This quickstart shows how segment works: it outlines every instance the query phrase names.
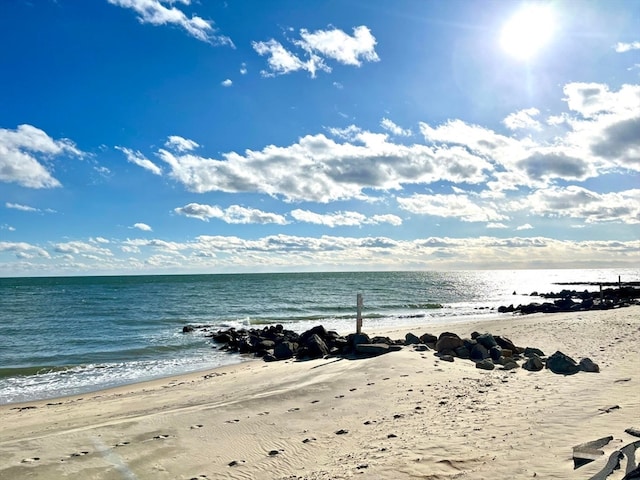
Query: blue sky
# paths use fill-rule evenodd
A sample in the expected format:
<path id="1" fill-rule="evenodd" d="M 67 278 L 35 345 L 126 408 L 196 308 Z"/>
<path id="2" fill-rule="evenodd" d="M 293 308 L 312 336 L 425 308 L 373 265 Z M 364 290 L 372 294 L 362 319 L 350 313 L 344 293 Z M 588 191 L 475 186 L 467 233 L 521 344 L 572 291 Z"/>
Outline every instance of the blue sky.
<path id="1" fill-rule="evenodd" d="M 569 2 L 356 0 L 324 1 L 274 0 L 16 0 L 0 3 L 0 276 L 337 270 L 634 267 L 640 266 L 640 1 L 573 1 Z"/>

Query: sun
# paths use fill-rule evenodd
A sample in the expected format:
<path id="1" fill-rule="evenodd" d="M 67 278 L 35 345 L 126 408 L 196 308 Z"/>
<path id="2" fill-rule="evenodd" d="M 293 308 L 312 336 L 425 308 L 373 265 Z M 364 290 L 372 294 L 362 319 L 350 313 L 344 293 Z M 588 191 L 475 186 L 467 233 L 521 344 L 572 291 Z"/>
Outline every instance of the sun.
<path id="1" fill-rule="evenodd" d="M 549 5 L 540 3 L 523 5 L 512 17 L 507 20 L 502 29 L 500 39 L 500 44 L 503 50 L 508 54 L 519 60 L 527 60 L 533 57 L 551 40 L 555 28 L 553 12 Z"/>

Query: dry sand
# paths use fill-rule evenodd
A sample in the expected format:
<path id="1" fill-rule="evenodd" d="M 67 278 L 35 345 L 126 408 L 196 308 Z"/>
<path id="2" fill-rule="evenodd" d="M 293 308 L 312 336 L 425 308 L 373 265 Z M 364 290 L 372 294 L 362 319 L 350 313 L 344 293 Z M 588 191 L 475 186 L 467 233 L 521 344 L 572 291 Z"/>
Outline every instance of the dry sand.
<path id="1" fill-rule="evenodd" d="M 505 317 L 499 321 L 429 326 L 412 331 L 417 334 L 452 331 L 464 337 L 475 331 L 504 335 L 520 346 L 536 346 L 549 355 L 558 349 L 576 359 L 589 357 L 600 365 L 601 372 L 561 376 L 549 372 L 478 370 L 471 361 L 444 362 L 429 352 L 419 352 L 410 347 L 378 357 L 358 360 L 332 359 L 270 363 L 253 361 L 214 370 L 68 398 L 0 407 L 0 479 L 336 479 L 356 477 L 378 479 L 504 479 L 535 478 L 550 479 L 590 478 L 604 466 L 610 453 L 637 439 L 623 431 L 629 427 L 640 427 L 640 306 L 612 311 Z M 612 434 L 601 458 L 574 471 L 572 446 Z M 386 332 L 393 338 L 403 338 L 407 328 Z M 610 479 L 621 479 L 625 468 L 626 461 Z M 601 410 L 616 405 L 607 413 Z"/>

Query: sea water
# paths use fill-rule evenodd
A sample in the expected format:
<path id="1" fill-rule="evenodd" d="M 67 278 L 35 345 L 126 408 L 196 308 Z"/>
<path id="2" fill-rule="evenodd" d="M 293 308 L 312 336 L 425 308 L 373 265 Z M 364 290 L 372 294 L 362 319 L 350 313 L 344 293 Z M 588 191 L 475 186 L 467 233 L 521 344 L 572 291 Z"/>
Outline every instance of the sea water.
<path id="1" fill-rule="evenodd" d="M 184 325 L 210 325 L 212 330 L 234 327 L 261 328 L 270 324 L 282 324 L 286 328 L 301 332 L 319 324 L 345 335 L 355 330 L 356 297 L 359 292 L 364 296 L 364 332 L 394 326 L 419 327 L 418 335 L 432 324 L 498 318 L 498 306 L 531 302 L 530 293 L 557 291 L 566 288 L 584 290 L 592 282 L 638 281 L 640 271 L 631 269 L 599 269 L 595 270 L 526 270 L 504 271 L 305 273 L 254 274 L 19 278 L 0 278 L 0 404 L 73 395 L 120 385 L 211 368 L 244 360 L 242 356 L 219 351 L 202 332 L 182 334 Z M 563 282 L 582 282 L 586 285 L 559 286 Z"/>

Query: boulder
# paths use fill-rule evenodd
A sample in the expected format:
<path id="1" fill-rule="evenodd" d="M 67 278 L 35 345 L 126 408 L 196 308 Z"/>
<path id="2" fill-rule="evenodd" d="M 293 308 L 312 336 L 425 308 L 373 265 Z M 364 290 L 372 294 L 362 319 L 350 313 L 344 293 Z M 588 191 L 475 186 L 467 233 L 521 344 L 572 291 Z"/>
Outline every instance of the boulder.
<path id="1" fill-rule="evenodd" d="M 531 357 L 533 356 L 544 357 L 545 355 L 542 350 L 539 349 L 534 347 L 526 347 L 523 352 L 525 357 Z"/>
<path id="2" fill-rule="evenodd" d="M 485 334 L 478 335 L 475 339 L 478 343 L 482 345 L 489 351 L 492 347 L 497 346 L 497 343 L 493 336 L 489 333 L 483 333 Z"/>
<path id="3" fill-rule="evenodd" d="M 435 345 L 438 339 L 436 336 L 428 333 L 424 334 L 420 336 L 421 343 L 423 343 L 429 345 L 433 348 L 435 348 Z"/>
<path id="4" fill-rule="evenodd" d="M 419 337 L 414 334 L 409 332 L 405 336 L 405 340 L 404 344 L 407 345 L 413 345 L 422 343 L 422 342 Z"/>
<path id="5" fill-rule="evenodd" d="M 539 371 L 543 369 L 544 368 L 544 364 L 541 359 L 537 355 L 533 355 L 526 360 L 522 366 L 522 368 L 528 371 Z"/>
<path id="6" fill-rule="evenodd" d="M 329 354 L 329 350 L 326 344 L 318 334 L 312 334 L 306 341 L 303 347 L 298 350 L 297 358 L 303 358 L 307 357 L 312 359 L 317 358 L 321 358 Z"/>
<path id="7" fill-rule="evenodd" d="M 600 369 L 598 364 L 594 363 L 591 359 L 587 357 L 580 360 L 579 365 L 581 371 L 595 373 L 599 373 Z"/>
<path id="8" fill-rule="evenodd" d="M 509 339 L 498 335 L 494 335 L 493 337 L 497 344 L 499 346 L 504 350 L 509 350 L 513 352 L 518 352 L 519 348 Z"/>
<path id="9" fill-rule="evenodd" d="M 355 349 L 358 354 L 369 356 L 375 356 L 390 352 L 390 347 L 387 343 L 372 344 L 360 343 L 355 346 Z"/>
<path id="10" fill-rule="evenodd" d="M 463 341 L 457 334 L 449 332 L 444 332 L 439 336 L 437 341 L 435 347 L 438 352 L 453 352 L 457 348 L 463 345 Z"/>
<path id="11" fill-rule="evenodd" d="M 502 349 L 500 346 L 496 345 L 489 349 L 489 353 L 491 358 L 494 362 L 501 358 L 502 356 Z"/>
<path id="12" fill-rule="evenodd" d="M 572 375 L 577 373 L 581 370 L 579 366 L 574 359 L 559 351 L 556 351 L 553 355 L 548 358 L 546 364 L 547 368 L 553 372 L 553 373 L 565 375 Z"/>
<path id="13" fill-rule="evenodd" d="M 477 345 L 474 345 L 470 353 L 470 357 L 472 360 L 476 360 L 478 361 L 486 359 L 490 357 L 489 349 L 488 351 L 484 346 L 480 344 L 475 344 Z"/>
<path id="14" fill-rule="evenodd" d="M 463 359 L 469 359 L 470 357 L 470 352 L 466 346 L 462 345 L 454 350 L 455 355 L 460 358 Z"/>
<path id="15" fill-rule="evenodd" d="M 476 363 L 476 368 L 482 369 L 485 370 L 493 370 L 495 367 L 494 363 L 490 360 L 489 359 L 485 359 Z"/>
<path id="16" fill-rule="evenodd" d="M 298 345 L 291 342 L 285 341 L 280 343 L 275 346 L 273 356 L 278 360 L 282 360 L 291 358 L 295 355 Z"/>

